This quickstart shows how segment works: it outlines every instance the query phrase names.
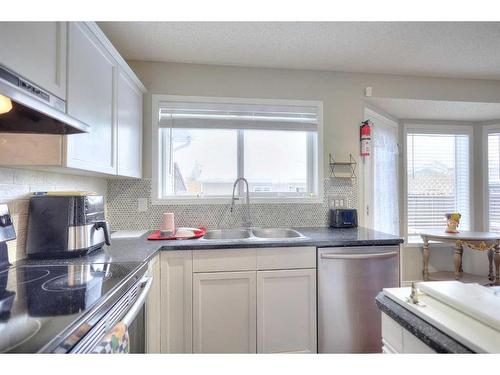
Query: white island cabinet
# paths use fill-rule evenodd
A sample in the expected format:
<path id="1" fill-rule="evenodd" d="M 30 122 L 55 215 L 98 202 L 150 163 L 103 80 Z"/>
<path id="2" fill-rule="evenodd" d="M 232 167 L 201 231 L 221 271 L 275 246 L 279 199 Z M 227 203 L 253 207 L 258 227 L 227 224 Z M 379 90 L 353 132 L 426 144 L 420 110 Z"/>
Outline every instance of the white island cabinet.
<path id="1" fill-rule="evenodd" d="M 382 320 L 382 353 L 387 354 L 409 353 L 418 354 L 430 354 L 435 353 L 435 351 L 410 332 L 404 328 L 386 314 L 381 312 Z"/>
<path id="2" fill-rule="evenodd" d="M 66 99 L 66 22 L 0 22 L 0 65 L 29 80 L 61 99 Z"/>
<path id="3" fill-rule="evenodd" d="M 291 247 L 287 248 L 266 248 L 177 251 L 166 251 L 162 253 L 162 338 L 162 352 L 229 353 L 313 353 L 317 352 L 316 323 L 316 249 L 312 247 Z"/>

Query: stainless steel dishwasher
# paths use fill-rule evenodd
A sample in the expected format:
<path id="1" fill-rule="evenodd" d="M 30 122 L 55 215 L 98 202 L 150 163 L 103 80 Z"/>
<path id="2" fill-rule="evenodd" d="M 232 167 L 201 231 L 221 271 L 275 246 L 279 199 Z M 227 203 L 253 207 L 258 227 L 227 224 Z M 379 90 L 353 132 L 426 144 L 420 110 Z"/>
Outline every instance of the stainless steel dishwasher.
<path id="1" fill-rule="evenodd" d="M 318 261 L 318 352 L 323 353 L 368 353 L 381 352 L 381 319 L 380 312 L 375 303 L 375 296 L 385 287 L 399 287 L 399 246 L 362 246 L 358 247 L 345 247 L 319 248 L 317 253 Z"/>

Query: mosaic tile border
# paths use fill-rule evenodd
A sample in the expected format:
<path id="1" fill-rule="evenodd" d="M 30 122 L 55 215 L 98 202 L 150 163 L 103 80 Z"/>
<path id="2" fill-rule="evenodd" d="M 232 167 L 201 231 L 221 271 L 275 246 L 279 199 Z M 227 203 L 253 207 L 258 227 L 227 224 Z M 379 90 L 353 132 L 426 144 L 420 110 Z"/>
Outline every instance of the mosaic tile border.
<path id="1" fill-rule="evenodd" d="M 121 179 L 119 180 L 108 180 L 107 199 L 107 217 L 112 230 L 134 230 L 158 228 L 160 223 L 163 212 L 174 212 L 176 220 L 176 226 L 204 226 L 210 228 L 218 228 L 238 227 L 242 225 L 242 206 L 238 204 L 234 213 L 230 216 L 228 204 L 201 204 L 197 205 L 175 204 L 151 205 L 151 179 Z M 328 221 L 329 198 L 338 197 L 346 198 L 345 207 L 358 208 L 358 187 L 356 179 L 326 178 L 324 182 L 324 198 L 322 203 L 285 203 L 251 204 L 251 216 L 254 226 L 269 227 L 274 226 L 287 227 L 326 226 Z M 138 199 L 147 199 L 147 212 L 138 212 Z"/>

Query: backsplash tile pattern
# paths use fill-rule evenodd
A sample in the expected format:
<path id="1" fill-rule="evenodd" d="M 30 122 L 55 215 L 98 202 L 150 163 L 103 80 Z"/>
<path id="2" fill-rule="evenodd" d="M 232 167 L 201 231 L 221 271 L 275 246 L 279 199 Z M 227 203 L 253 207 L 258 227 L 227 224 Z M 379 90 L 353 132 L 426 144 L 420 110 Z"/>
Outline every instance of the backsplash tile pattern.
<path id="1" fill-rule="evenodd" d="M 229 213 L 229 204 L 176 205 L 151 205 L 151 179 L 111 179 L 32 170 L 0 167 L 0 203 L 8 203 L 16 231 L 17 239 L 8 243 L 10 262 L 25 258 L 26 233 L 27 229 L 29 196 L 33 191 L 55 191 L 74 190 L 93 191 L 106 197 L 106 216 L 112 230 L 158 229 L 163 212 L 175 212 L 176 226 L 205 226 L 209 228 L 224 227 L 237 227 L 242 225 L 243 205 L 237 204 L 234 214 Z M 322 203 L 308 204 L 251 204 L 251 218 L 255 226 L 269 227 L 274 226 L 290 227 L 325 226 L 328 221 L 328 197 L 346 197 L 346 207 L 357 207 L 358 203 L 357 193 L 358 189 L 356 179 L 324 179 L 324 199 Z M 138 198 L 146 199 L 148 209 L 144 212 L 138 212 Z"/>
<path id="2" fill-rule="evenodd" d="M 242 215 L 243 205 L 238 204 L 231 218 L 229 210 L 229 199 L 227 204 L 209 204 L 191 205 L 183 204 L 151 205 L 151 179 L 120 179 L 118 180 L 108 180 L 107 203 L 108 208 L 107 217 L 112 230 L 134 230 L 159 228 L 163 212 L 175 212 L 176 226 L 204 226 L 209 228 L 226 227 L 237 227 L 242 225 Z M 347 201 L 345 206 L 356 208 L 358 204 L 358 188 L 356 179 L 334 179 L 326 178 L 324 182 L 324 199 L 322 203 L 312 204 L 289 203 L 277 204 L 272 203 L 262 204 L 251 204 L 251 218 L 254 226 L 270 227 L 274 226 L 287 227 L 326 226 L 328 222 L 328 198 L 335 196 L 345 197 Z M 138 212 L 138 198 L 146 199 L 148 203 L 148 208 L 146 212 Z"/>
<path id="3" fill-rule="evenodd" d="M 107 189 L 107 181 L 103 178 L 84 176 L 78 176 L 67 174 L 31 170 L 0 167 L 0 203 L 8 203 L 10 212 L 11 213 L 17 238 L 13 241 L 8 241 L 9 257 L 10 261 L 12 262 L 25 257 L 25 248 L 28 217 L 29 193 L 37 191 L 55 191 L 76 190 L 91 191 L 105 196 Z"/>

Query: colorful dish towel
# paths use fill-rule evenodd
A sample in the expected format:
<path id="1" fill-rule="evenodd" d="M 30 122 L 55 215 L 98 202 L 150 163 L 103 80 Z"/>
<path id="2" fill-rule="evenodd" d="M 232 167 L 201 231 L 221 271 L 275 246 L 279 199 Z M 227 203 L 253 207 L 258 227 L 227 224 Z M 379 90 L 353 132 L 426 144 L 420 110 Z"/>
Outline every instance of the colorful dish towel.
<path id="1" fill-rule="evenodd" d="M 130 351 L 130 345 L 128 329 L 127 325 L 122 322 L 118 322 L 115 326 L 92 351 L 93 354 L 128 354 Z"/>

